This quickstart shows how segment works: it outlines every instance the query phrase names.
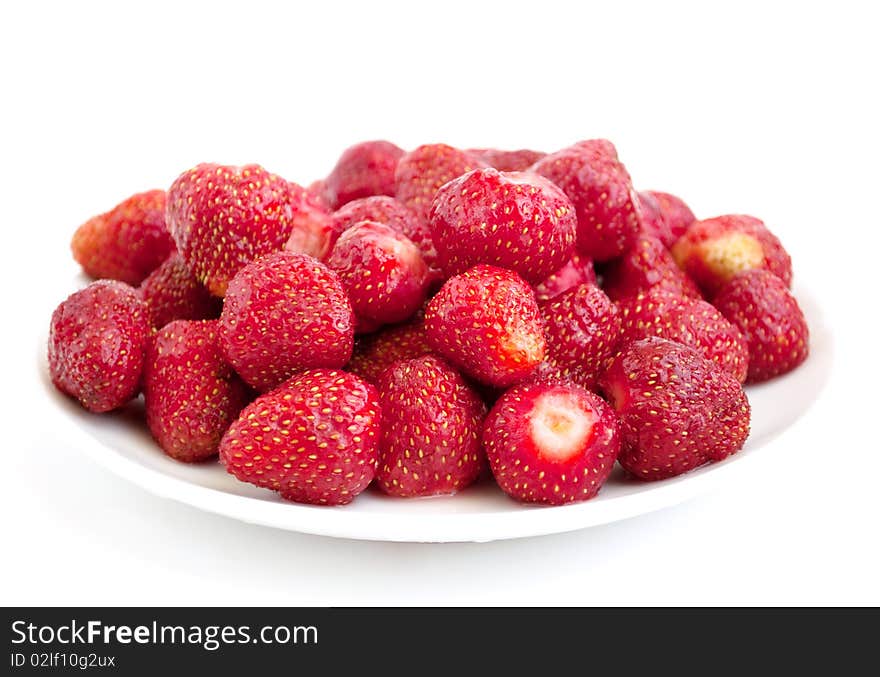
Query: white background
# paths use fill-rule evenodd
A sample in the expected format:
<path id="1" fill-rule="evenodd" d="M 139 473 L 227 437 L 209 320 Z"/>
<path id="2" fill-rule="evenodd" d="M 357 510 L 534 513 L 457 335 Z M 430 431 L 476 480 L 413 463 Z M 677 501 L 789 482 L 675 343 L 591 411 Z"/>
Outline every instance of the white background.
<path id="1" fill-rule="evenodd" d="M 6 3 L 0 12 L 2 257 L 2 396 L 0 604 L 878 604 L 878 360 L 876 279 L 880 249 L 877 72 L 880 58 L 871 3 L 641 3 L 509 2 L 309 4 L 305 9 L 290 3 Z M 836 345 L 834 376 L 821 399 L 735 486 L 658 513 L 576 533 L 492 544 L 402 545 L 334 540 L 249 526 L 153 497 L 96 467 L 58 434 L 36 367 L 51 311 L 71 290 L 77 269 L 69 256 L 68 241 L 77 224 L 139 189 L 168 186 L 180 171 L 200 161 L 256 162 L 303 184 L 327 173 L 344 147 L 362 139 L 388 138 L 405 147 L 439 140 L 459 146 L 533 147 L 552 150 L 585 137 L 612 138 L 638 186 L 682 194 L 701 217 L 734 211 L 759 215 L 781 237 L 794 258 L 797 281 L 820 299 Z"/>

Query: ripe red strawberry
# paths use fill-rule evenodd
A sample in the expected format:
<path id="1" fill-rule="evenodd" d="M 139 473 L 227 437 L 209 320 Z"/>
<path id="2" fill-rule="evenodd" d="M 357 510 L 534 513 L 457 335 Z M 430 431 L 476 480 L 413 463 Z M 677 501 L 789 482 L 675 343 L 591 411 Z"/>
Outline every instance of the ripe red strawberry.
<path id="1" fill-rule="evenodd" d="M 586 500 L 596 495 L 610 473 L 620 448 L 620 437 L 617 418 L 612 410 L 600 397 L 574 384 L 526 383 L 511 388 L 495 404 L 485 422 L 482 438 L 492 472 L 499 486 L 510 496 L 524 502 L 558 505 Z"/>
<path id="2" fill-rule="evenodd" d="M 629 342 L 652 336 L 660 337 L 686 345 L 697 350 L 707 359 L 716 363 L 740 382 L 745 381 L 748 372 L 749 354 L 747 344 L 740 331 L 709 303 L 701 299 L 686 298 L 662 288 L 656 287 L 618 302 L 622 324 L 623 343 Z"/>
<path id="3" fill-rule="evenodd" d="M 491 168 L 473 170 L 443 185 L 435 195 L 429 219 L 433 239 L 439 255 L 440 266 L 447 277 L 461 273 L 482 262 L 514 270 L 529 282 L 537 284 L 563 265 L 571 256 L 577 228 L 577 222 L 572 204 L 560 189 L 540 176 L 518 172 L 503 173 Z"/>
<path id="4" fill-rule="evenodd" d="M 294 208 L 290 235 L 284 246 L 284 250 L 307 254 L 320 260 L 325 261 L 338 237 L 339 233 L 333 220 L 320 199 L 307 189 L 304 189 L 297 184 L 290 182 L 291 198 Z"/>
<path id="5" fill-rule="evenodd" d="M 545 356 L 545 342 L 537 303 L 529 285 L 514 272 L 488 265 L 481 264 L 447 281 L 429 303 L 425 318 L 427 336 L 432 349 L 476 380 L 491 386 L 506 387 L 524 379 L 532 373 Z"/>
<path id="6" fill-rule="evenodd" d="M 240 480 L 277 491 L 287 500 L 320 505 L 340 505 L 349 503 L 371 483 L 377 466 L 377 452 L 381 431 L 380 408 L 375 388 L 350 373 L 329 369 L 314 369 L 298 373 L 278 388 L 259 397 L 242 411 L 238 419 L 232 423 L 220 443 L 220 459 L 227 471 Z"/>
<path id="7" fill-rule="evenodd" d="M 642 234 L 636 241 L 631 249 L 621 257 L 607 264 L 603 270 L 603 288 L 611 299 L 617 301 L 655 287 L 661 287 L 679 295 L 695 298 L 703 298 L 695 283 L 679 268 L 669 252 L 658 239 Z"/>
<path id="8" fill-rule="evenodd" d="M 94 217 L 79 227 L 72 238 L 71 247 L 75 259 L 91 277 L 119 280 L 131 285 L 139 285 L 144 278 L 164 261 L 176 248 L 165 220 L 166 194 L 161 190 L 153 190 L 131 196 L 109 211 Z"/>
<path id="9" fill-rule="evenodd" d="M 425 302 L 428 284 L 427 267 L 417 247 L 407 238 L 386 225 L 371 221 L 363 221 L 343 232 L 328 259 L 328 266 L 337 273 L 349 297 L 360 328 L 401 322 L 410 318 Z"/>
<path id="10" fill-rule="evenodd" d="M 744 215 L 727 215 L 694 222 L 672 248 L 672 254 L 679 266 L 693 278 L 710 300 L 724 284 L 740 272 L 753 269 L 765 269 L 781 278 L 786 285 L 790 286 L 792 277 L 791 260 L 780 242 L 759 219 Z"/>
<path id="11" fill-rule="evenodd" d="M 152 326 L 159 329 L 174 320 L 190 320 L 213 319 L 219 317 L 222 306 L 221 300 L 211 295 L 187 268 L 181 256 L 175 252 L 143 281 L 137 291 L 147 307 Z"/>
<path id="12" fill-rule="evenodd" d="M 621 322 L 617 308 L 600 288 L 590 284 L 583 284 L 541 305 L 541 311 L 546 342 L 546 364 L 554 369 L 543 368 L 538 374 L 546 376 L 550 370 L 558 377 L 567 378 L 587 388 L 593 388 L 599 376 L 607 366 L 621 338 Z"/>
<path id="13" fill-rule="evenodd" d="M 412 241 L 419 249 L 425 262 L 429 268 L 429 276 L 432 280 L 440 277 L 436 251 L 427 222 L 410 209 L 395 199 L 387 196 L 373 196 L 349 202 L 332 215 L 335 230 L 340 233 L 362 221 L 375 221 L 385 224 Z"/>
<path id="14" fill-rule="evenodd" d="M 190 270 L 214 295 L 223 296 L 230 279 L 246 264 L 266 254 L 282 249 L 291 234 L 295 207 L 301 202 L 287 181 L 254 164 L 237 167 L 212 164 L 201 164 L 177 177 L 168 193 L 167 216 L 169 226 L 178 248 Z"/>
<path id="15" fill-rule="evenodd" d="M 310 256 L 288 252 L 276 252 L 247 265 L 230 282 L 220 320 L 220 333 L 224 353 L 237 372 L 254 388 L 265 391 L 275 387 L 297 371 L 315 367 L 341 367 L 350 359 L 352 351 L 354 318 L 350 302 L 337 275 L 326 266 Z"/>
<path id="16" fill-rule="evenodd" d="M 324 182 L 324 194 L 331 209 L 336 209 L 353 200 L 374 195 L 393 195 L 395 187 L 394 176 L 398 161 L 404 154 L 404 150 L 386 140 L 362 142 L 350 147 L 343 152 L 336 165 Z"/>
<path id="17" fill-rule="evenodd" d="M 638 193 L 642 219 L 642 234 L 659 239 L 665 248 L 669 248 L 680 238 L 691 224 L 696 220 L 692 211 L 681 199 L 671 194 L 657 191 L 644 191 Z"/>
<path id="18" fill-rule="evenodd" d="M 409 238 L 411 233 L 416 233 L 423 223 L 415 213 L 393 197 L 383 195 L 363 198 L 351 201 L 337 210 L 332 214 L 336 230 L 340 233 L 362 221 L 377 221 L 386 225 Z"/>
<path id="19" fill-rule="evenodd" d="M 225 360 L 221 349 L 216 320 L 191 321 L 178 319 L 164 326 L 149 342 L 144 369 L 143 388 L 147 424 L 154 438 L 165 453 L 177 460 L 188 462 L 201 461 L 216 455 L 221 437 L 249 400 L 249 390 Z"/>
<path id="20" fill-rule="evenodd" d="M 552 181 L 564 191 L 575 207 L 578 221 L 577 249 L 595 261 L 605 261 L 623 254 L 633 243 L 640 227 L 638 199 L 632 187 L 630 176 L 618 158 L 615 147 L 607 140 L 590 140 L 580 142 L 543 158 L 533 165 L 532 170 Z"/>
<path id="21" fill-rule="evenodd" d="M 807 358 L 809 351 L 809 330 L 804 316 L 796 300 L 783 281 L 768 271 L 757 269 L 738 274 L 721 289 L 714 301 L 716 307 L 731 322 L 739 328 L 747 342 L 750 356 L 748 374 L 748 382 L 760 382 L 788 372 L 800 365 Z"/>
<path id="22" fill-rule="evenodd" d="M 641 480 L 660 480 L 684 473 L 708 462 L 721 460 L 741 449 L 749 433 L 750 406 L 739 381 L 691 348 L 665 339 L 653 337 L 628 344 L 616 358 L 599 383 L 620 418 L 622 441 L 619 463 L 632 475 Z"/>
<path id="23" fill-rule="evenodd" d="M 429 355 L 396 363 L 381 374 L 376 385 L 383 414 L 379 461 L 376 478 L 379 486 L 385 493 L 395 496 L 408 497 L 455 493 L 471 484 L 477 479 L 484 464 L 480 436 L 486 408 L 479 396 L 449 364 L 437 357 Z"/>
<path id="24" fill-rule="evenodd" d="M 351 360 L 346 366 L 346 370 L 357 375 L 366 381 L 375 384 L 380 374 L 386 369 L 396 362 L 419 357 L 429 354 L 431 350 L 427 337 L 423 320 L 386 328 L 376 333 L 361 337 L 357 340 Z"/>
<path id="25" fill-rule="evenodd" d="M 592 261 L 588 258 L 575 252 L 568 261 L 560 268 L 534 287 L 537 302 L 542 303 L 556 297 L 573 288 L 585 283 L 598 284 Z"/>
<path id="26" fill-rule="evenodd" d="M 466 152 L 444 144 L 429 144 L 420 146 L 401 157 L 398 163 L 395 175 L 395 197 L 411 209 L 421 218 L 427 221 L 435 193 L 442 185 L 473 169 L 485 167 L 485 163 Z"/>
<path id="27" fill-rule="evenodd" d="M 526 171 L 536 162 L 547 155 L 546 153 L 527 149 L 513 150 L 485 149 L 469 149 L 467 152 L 481 160 L 487 165 L 503 172 Z"/>
<path id="28" fill-rule="evenodd" d="M 136 396 L 140 386 L 146 343 L 150 330 L 147 309 L 134 288 L 119 281 L 99 280 L 72 294 L 56 308 L 52 316 L 48 344 L 48 361 L 52 382 L 61 391 L 75 398 L 87 409 L 94 412 L 105 412 L 120 407 Z"/>

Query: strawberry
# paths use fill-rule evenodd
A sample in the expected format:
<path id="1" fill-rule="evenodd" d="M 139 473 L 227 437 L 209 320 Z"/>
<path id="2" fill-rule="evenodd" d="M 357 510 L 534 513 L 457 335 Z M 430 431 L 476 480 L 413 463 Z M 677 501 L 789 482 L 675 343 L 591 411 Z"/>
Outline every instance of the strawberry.
<path id="1" fill-rule="evenodd" d="M 632 187 L 630 176 L 618 158 L 614 145 L 605 140 L 591 140 L 580 142 L 543 158 L 534 164 L 531 170 L 547 178 L 562 189 L 574 205 L 578 220 L 577 249 L 595 261 L 605 261 L 623 254 L 633 243 L 640 227 L 640 216 L 637 196 Z"/>
<path id="2" fill-rule="evenodd" d="M 441 277 L 435 248 L 428 223 L 396 199 L 386 196 L 373 196 L 349 202 L 332 214 L 335 231 L 339 233 L 362 221 L 375 221 L 385 224 L 412 241 L 418 248 L 429 269 L 429 277 L 433 280 Z"/>
<path id="3" fill-rule="evenodd" d="M 558 296 L 571 289 L 584 283 L 597 284 L 596 274 L 591 260 L 586 257 L 575 252 L 565 264 L 534 287 L 537 302 L 542 303 Z"/>
<path id="4" fill-rule="evenodd" d="M 340 233 L 362 221 L 377 221 L 386 225 L 407 237 L 414 233 L 418 232 L 424 223 L 414 212 L 393 197 L 383 195 L 363 198 L 351 201 L 341 207 L 332 214 L 336 230 Z"/>
<path id="5" fill-rule="evenodd" d="M 804 316 L 796 300 L 784 282 L 768 271 L 757 269 L 740 273 L 723 286 L 713 302 L 720 312 L 741 331 L 747 343 L 750 356 L 748 374 L 748 382 L 760 382 L 788 372 L 800 365 L 807 358 L 809 351 L 809 330 Z"/>
<path id="6" fill-rule="evenodd" d="M 617 301 L 654 287 L 661 287 L 682 296 L 701 298 L 701 294 L 695 283 L 678 267 L 672 256 L 659 239 L 642 234 L 638 238 L 631 249 L 621 257 L 610 262 L 603 268 L 603 288 L 611 299 Z"/>
<path id="7" fill-rule="evenodd" d="M 620 448 L 620 437 L 617 418 L 611 408 L 598 396 L 574 384 L 525 383 L 511 388 L 496 402 L 485 422 L 482 435 L 483 443 L 492 472 L 500 488 L 511 497 L 524 502 L 558 505 L 587 500 L 595 496 L 610 474 Z"/>
<path id="8" fill-rule="evenodd" d="M 625 470 L 640 480 L 660 480 L 684 473 L 708 462 L 721 460 L 741 449 L 749 433 L 750 407 L 741 385 L 735 378 L 691 348 L 656 336 L 627 344 L 600 380 L 601 388 L 620 417 L 622 443 L 619 461 Z"/>
<path id="9" fill-rule="evenodd" d="M 395 187 L 394 177 L 398 161 L 404 154 L 403 150 L 391 142 L 379 140 L 363 142 L 350 147 L 343 152 L 336 165 L 324 182 L 324 194 L 331 209 L 336 209 L 353 200 L 375 195 L 393 195 Z"/>
<path id="10" fill-rule="evenodd" d="M 308 200 L 323 211 L 330 212 L 333 210 L 326 196 L 326 179 L 320 179 L 314 181 L 304 188 L 309 195 Z"/>
<path id="11" fill-rule="evenodd" d="M 295 208 L 300 202 L 299 197 L 286 181 L 255 164 L 238 167 L 209 164 L 201 164 L 177 177 L 168 193 L 167 220 L 176 244 L 188 267 L 213 294 L 223 297 L 230 279 L 246 264 L 266 254 L 282 249 L 291 233 Z"/>
<path id="12" fill-rule="evenodd" d="M 684 233 L 691 224 L 696 220 L 693 213 L 685 202 L 672 194 L 655 191 L 643 191 L 638 193 L 638 197 L 642 219 L 641 224 L 642 235 L 657 238 L 666 248 L 670 248 Z"/>
<path id="13" fill-rule="evenodd" d="M 290 235 L 284 246 L 284 250 L 310 255 L 322 261 L 326 260 L 339 234 L 332 218 L 320 199 L 308 189 L 304 189 L 297 184 L 290 181 L 288 185 L 292 194 L 291 199 L 294 208 Z"/>
<path id="14" fill-rule="evenodd" d="M 476 380 L 491 386 L 506 387 L 528 377 L 545 356 L 545 342 L 537 302 L 529 285 L 514 272 L 481 263 L 463 274 L 450 278 L 429 303 L 424 320 L 428 339 L 433 350 Z"/>
<path id="15" fill-rule="evenodd" d="M 94 278 L 114 279 L 136 286 L 168 257 L 176 248 L 165 220 L 166 194 L 161 190 L 153 190 L 131 196 L 106 213 L 93 217 L 77 229 L 71 242 L 73 256 L 87 274 Z"/>
<path id="16" fill-rule="evenodd" d="M 473 169 L 484 167 L 485 163 L 466 152 L 444 144 L 430 144 L 421 146 L 400 157 L 395 174 L 395 198 L 411 209 L 423 220 L 427 221 L 435 193 L 442 185 Z"/>
<path id="17" fill-rule="evenodd" d="M 386 369 L 396 362 L 423 356 L 432 352 L 427 337 L 423 320 L 385 328 L 376 333 L 361 337 L 357 340 L 351 360 L 346 366 L 346 370 L 357 375 L 366 381 L 375 384 L 380 374 Z"/>
<path id="18" fill-rule="evenodd" d="M 369 485 L 375 474 L 381 429 L 380 408 L 375 388 L 352 374 L 332 369 L 312 369 L 297 374 L 278 388 L 259 397 L 243 409 L 238 419 L 231 424 L 220 442 L 220 459 L 227 471 L 242 481 L 279 492 L 283 498 L 296 502 L 325 505 L 341 505 L 349 503 Z"/>
<path id="19" fill-rule="evenodd" d="M 618 303 L 622 325 L 624 343 L 652 336 L 660 337 L 677 342 L 695 349 L 707 359 L 716 363 L 740 382 L 745 381 L 748 372 L 749 354 L 747 344 L 741 332 L 716 309 L 705 300 L 686 298 L 662 288 L 656 287 L 623 300 Z"/>
<path id="20" fill-rule="evenodd" d="M 249 390 L 225 360 L 220 345 L 217 320 L 194 321 L 176 320 L 164 326 L 149 342 L 144 369 L 143 389 L 147 424 L 154 438 L 166 454 L 177 460 L 187 462 L 201 461 L 216 455 L 221 437 L 249 400 Z"/>
<path id="21" fill-rule="evenodd" d="M 574 288 L 542 305 L 541 312 L 547 348 L 546 364 L 556 369 L 541 368 L 538 375 L 547 376 L 549 372 L 561 378 L 567 378 L 587 388 L 592 388 L 599 376 L 607 366 L 621 337 L 621 322 L 617 308 L 599 287 L 587 283 Z"/>
<path id="22" fill-rule="evenodd" d="M 300 370 L 317 367 L 341 367 L 350 359 L 353 345 L 353 314 L 350 302 L 336 273 L 310 256 L 288 252 L 276 252 L 245 266 L 230 282 L 220 320 L 220 334 L 224 353 L 231 364 L 249 385 L 263 392 L 273 388 Z"/>
<path id="23" fill-rule="evenodd" d="M 536 162 L 547 155 L 543 152 L 524 149 L 516 150 L 478 149 L 468 149 L 468 153 L 481 160 L 488 166 L 504 172 L 526 171 Z"/>
<path id="24" fill-rule="evenodd" d="M 406 321 L 422 306 L 426 298 L 428 283 L 428 269 L 417 247 L 407 238 L 388 226 L 374 221 L 363 221 L 343 232 L 328 259 L 328 266 L 336 272 L 347 292 L 360 329 L 362 325 L 374 328 L 378 325 Z"/>
<path id="25" fill-rule="evenodd" d="M 486 408 L 479 396 L 452 367 L 438 357 L 430 355 L 398 362 L 383 372 L 376 383 L 383 414 L 382 436 L 379 448 L 379 463 L 376 477 L 379 487 L 386 493 L 394 496 L 409 497 L 454 493 L 473 483 L 480 474 L 484 458 L 480 439 L 482 422 L 486 414 Z"/>
<path id="26" fill-rule="evenodd" d="M 205 287 L 199 283 L 186 266 L 181 256 L 175 252 L 143 281 L 137 291 L 147 307 L 152 326 L 158 330 L 173 320 L 184 319 L 190 320 L 213 319 L 219 317 L 222 306 L 221 300 L 211 295 Z"/>
<path id="27" fill-rule="evenodd" d="M 119 281 L 99 280 L 72 294 L 56 308 L 52 315 L 48 344 L 48 362 L 52 382 L 60 391 L 75 398 L 88 410 L 100 413 L 121 407 L 137 395 L 140 385 L 146 345 L 150 330 L 147 308 L 138 296 L 135 289 Z"/>
<path id="28" fill-rule="evenodd" d="M 540 176 L 518 172 L 503 173 L 491 168 L 473 170 L 443 185 L 435 195 L 429 219 L 433 240 L 439 255 L 440 266 L 447 277 L 459 274 L 479 263 L 488 263 L 513 270 L 529 282 L 537 284 L 563 265 L 571 256 L 577 228 L 577 222 L 572 204 L 560 189 Z"/>
<path id="29" fill-rule="evenodd" d="M 724 284 L 740 272 L 753 269 L 765 269 L 781 278 L 786 285 L 790 286 L 792 277 L 791 260 L 780 242 L 759 219 L 744 215 L 727 215 L 694 222 L 672 248 L 672 254 L 679 266 L 695 280 L 707 297 L 711 299 Z"/>

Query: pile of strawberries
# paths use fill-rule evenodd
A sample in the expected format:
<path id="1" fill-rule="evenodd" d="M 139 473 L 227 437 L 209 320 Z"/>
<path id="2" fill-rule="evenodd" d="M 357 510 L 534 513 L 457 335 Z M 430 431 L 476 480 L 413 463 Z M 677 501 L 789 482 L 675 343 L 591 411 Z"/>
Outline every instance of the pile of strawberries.
<path id="1" fill-rule="evenodd" d="M 464 150 L 433 143 L 407 152 L 386 141 L 363 142 L 346 150 L 328 177 L 305 188 L 255 166 L 199 165 L 181 174 L 168 189 L 137 194 L 78 228 L 71 243 L 75 258 L 95 281 L 60 304 L 51 319 L 48 354 L 52 382 L 92 412 L 111 412 L 143 393 L 147 425 L 164 453 L 184 463 L 219 458 L 230 474 L 294 501 L 328 505 L 347 504 L 371 484 L 393 496 L 410 497 L 454 493 L 489 472 L 503 491 L 521 501 L 559 505 L 596 496 L 616 461 L 638 480 L 660 480 L 728 456 L 741 449 L 749 433 L 750 409 L 742 384 L 770 379 L 798 367 L 808 355 L 808 327 L 791 292 L 791 260 L 777 238 L 755 217 L 733 214 L 698 221 L 683 201 L 667 193 L 636 191 L 611 142 L 590 139 L 551 154 L 529 151 Z"/>

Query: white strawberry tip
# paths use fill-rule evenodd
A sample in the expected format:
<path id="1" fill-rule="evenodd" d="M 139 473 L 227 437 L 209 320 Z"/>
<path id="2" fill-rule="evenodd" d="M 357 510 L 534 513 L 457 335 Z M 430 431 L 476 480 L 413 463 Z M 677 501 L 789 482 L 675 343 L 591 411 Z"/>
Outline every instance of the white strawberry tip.
<path id="1" fill-rule="evenodd" d="M 530 417 L 530 435 L 540 455 L 545 459 L 552 462 L 565 462 L 583 453 L 593 436 L 593 431 L 597 418 L 594 412 L 584 409 L 581 402 L 567 394 L 550 392 L 538 397 L 533 406 Z"/>

